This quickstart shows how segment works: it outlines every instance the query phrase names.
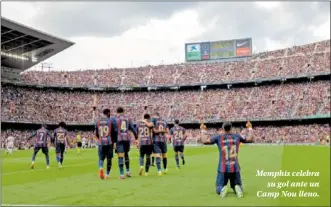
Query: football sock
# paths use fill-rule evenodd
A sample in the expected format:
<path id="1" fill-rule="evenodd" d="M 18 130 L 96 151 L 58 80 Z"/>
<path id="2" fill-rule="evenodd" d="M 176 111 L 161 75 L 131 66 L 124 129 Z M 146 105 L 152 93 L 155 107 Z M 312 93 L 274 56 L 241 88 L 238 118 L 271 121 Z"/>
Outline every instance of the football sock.
<path id="1" fill-rule="evenodd" d="M 149 156 L 147 156 L 146 159 L 145 172 L 148 173 L 149 171 L 150 164 L 151 160 Z"/>
<path id="2" fill-rule="evenodd" d="M 150 164 L 154 165 L 155 161 L 155 157 L 153 155 L 152 159 L 152 163 Z"/>
<path id="3" fill-rule="evenodd" d="M 109 175 L 111 170 L 112 164 L 112 159 L 107 159 L 107 175 Z"/>
<path id="4" fill-rule="evenodd" d="M 130 170 L 130 162 L 129 155 L 127 154 L 125 154 L 125 163 L 126 171 L 129 172 Z"/>
<path id="5" fill-rule="evenodd" d="M 60 163 L 60 155 L 58 154 L 57 153 L 56 158 L 58 163 Z"/>
<path id="6" fill-rule="evenodd" d="M 123 161 L 124 163 L 124 158 L 123 157 L 119 157 L 118 159 L 118 163 L 120 171 L 120 175 L 124 175 L 124 165 Z"/>
<path id="7" fill-rule="evenodd" d="M 163 158 L 163 168 L 166 169 L 167 169 L 167 158 Z"/>
<path id="8" fill-rule="evenodd" d="M 160 171 L 161 171 L 161 158 L 159 157 L 157 157 L 155 158 L 156 162 L 157 170 Z"/>
<path id="9" fill-rule="evenodd" d="M 184 154 L 180 154 L 181 159 L 184 160 Z"/>
<path id="10" fill-rule="evenodd" d="M 145 158 L 141 157 L 139 159 L 140 166 L 143 166 L 144 164 L 144 159 Z"/>
<path id="11" fill-rule="evenodd" d="M 99 169 L 103 168 L 103 165 L 104 161 L 100 159 L 99 162 Z"/>
<path id="12" fill-rule="evenodd" d="M 32 162 L 35 162 L 35 159 L 37 154 L 38 153 L 34 152 L 32 158 Z"/>
<path id="13" fill-rule="evenodd" d="M 179 159 L 178 154 L 175 155 L 176 165 L 179 166 Z"/>
<path id="14" fill-rule="evenodd" d="M 50 163 L 49 158 L 49 154 L 47 154 L 49 153 L 45 154 L 46 161 L 46 165 L 49 166 Z"/>
<path id="15" fill-rule="evenodd" d="M 219 194 L 220 194 L 221 190 L 222 190 L 223 186 L 216 186 L 216 193 Z"/>

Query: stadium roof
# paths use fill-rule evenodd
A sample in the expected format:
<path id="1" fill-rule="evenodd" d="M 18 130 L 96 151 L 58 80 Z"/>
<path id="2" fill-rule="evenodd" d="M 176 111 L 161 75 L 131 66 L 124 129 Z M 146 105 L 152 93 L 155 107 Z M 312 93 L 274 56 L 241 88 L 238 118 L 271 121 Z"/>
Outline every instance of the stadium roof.
<path id="1" fill-rule="evenodd" d="M 34 29 L 15 22 L 11 20 L 1 17 L 1 65 L 6 67 L 20 69 L 22 71 L 32 67 L 37 64 L 66 49 L 75 43 L 65 40 L 61 39 Z"/>

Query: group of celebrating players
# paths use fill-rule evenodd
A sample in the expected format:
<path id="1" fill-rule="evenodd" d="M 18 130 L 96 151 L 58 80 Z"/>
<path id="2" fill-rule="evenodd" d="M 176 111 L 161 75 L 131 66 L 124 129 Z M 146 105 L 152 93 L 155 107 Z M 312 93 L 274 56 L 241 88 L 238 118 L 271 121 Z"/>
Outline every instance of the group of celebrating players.
<path id="1" fill-rule="evenodd" d="M 139 150 L 139 165 L 140 163 L 139 175 L 143 174 L 148 175 L 150 166 L 153 165 L 155 159 L 158 177 L 167 173 L 167 143 L 172 139 L 175 153 L 175 157 L 177 168 L 180 168 L 179 158 L 183 159 L 181 164 L 185 165 L 184 154 L 184 143 L 187 136 L 185 128 L 179 126 L 179 121 L 175 119 L 175 125 L 169 130 L 167 122 L 160 117 L 159 113 L 155 112 L 151 115 L 145 113 L 142 120 L 138 121 L 135 128 L 133 122 L 126 116 L 122 107 L 116 109 L 116 114 L 112 116 L 110 109 L 103 109 L 103 116 L 95 122 L 95 131 L 98 145 L 99 171 L 99 177 L 102 179 L 108 179 L 111 172 L 114 152 L 117 154 L 120 179 L 124 179 L 131 176 L 130 171 L 130 161 L 129 156 L 131 132 L 135 138 L 135 142 Z M 200 140 L 204 145 L 217 144 L 219 151 L 219 163 L 217 171 L 216 186 L 216 193 L 222 197 L 227 195 L 227 184 L 230 180 L 230 185 L 238 197 L 243 197 L 243 192 L 238 157 L 239 147 L 241 143 L 248 143 L 253 142 L 253 132 L 251 123 L 247 122 L 246 126 L 248 130 L 247 136 L 243 137 L 242 135 L 231 132 L 232 125 L 228 122 L 224 122 L 222 130 L 213 136 L 208 135 L 206 125 L 202 124 L 200 126 L 201 131 L 200 136 Z M 55 145 L 56 157 L 59 167 L 62 168 L 65 149 L 69 146 L 65 122 L 61 122 L 52 137 L 44 124 L 29 138 L 36 137 L 35 145 L 32 160 L 31 169 L 35 168 L 35 158 L 39 150 L 42 150 L 46 157 L 47 168 L 49 168 L 49 159 L 47 143 L 50 137 L 51 143 Z M 104 165 L 104 160 L 107 160 L 105 174 Z M 161 161 L 163 164 L 163 170 L 161 166 Z M 124 173 L 124 164 L 126 169 Z"/>
<path id="2" fill-rule="evenodd" d="M 109 109 L 104 109 L 103 114 L 105 116 L 98 120 L 95 127 L 96 135 L 98 139 L 99 165 L 99 175 L 101 179 L 107 179 L 109 176 L 111 171 L 113 154 L 114 150 L 118 157 L 118 165 L 120 173 L 120 179 L 124 179 L 131 176 L 129 165 L 130 161 L 129 157 L 130 143 L 130 136 L 129 131 L 132 132 L 136 141 L 136 144 L 139 149 L 139 165 L 140 163 L 139 175 L 143 175 L 144 170 L 147 177 L 151 163 L 151 154 L 155 159 L 158 176 L 161 176 L 167 173 L 167 145 L 170 134 L 173 141 L 177 167 L 180 168 L 179 159 L 180 154 L 184 165 L 185 163 L 183 151 L 184 151 L 184 142 L 186 138 L 186 130 L 182 127 L 179 126 L 179 121 L 175 120 L 175 126 L 169 130 L 167 122 L 161 118 L 157 112 L 153 113 L 152 117 L 148 114 L 144 115 L 143 120 L 137 122 L 137 128 L 135 128 L 132 122 L 124 113 L 124 109 L 120 106 L 113 117 L 111 117 L 111 113 Z M 106 158 L 107 160 L 107 166 L 106 173 L 105 175 L 103 165 Z M 124 174 L 124 163 L 126 167 L 126 177 Z M 161 157 L 163 164 L 163 170 L 161 167 Z"/>

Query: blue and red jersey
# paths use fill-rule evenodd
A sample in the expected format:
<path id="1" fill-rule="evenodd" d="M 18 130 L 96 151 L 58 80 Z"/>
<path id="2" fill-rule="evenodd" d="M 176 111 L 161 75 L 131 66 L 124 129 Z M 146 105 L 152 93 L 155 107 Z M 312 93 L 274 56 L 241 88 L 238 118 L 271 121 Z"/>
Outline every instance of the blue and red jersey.
<path id="1" fill-rule="evenodd" d="M 216 135 L 212 137 L 211 136 L 210 142 L 213 144 L 217 144 L 217 145 L 219 149 L 219 160 L 218 171 L 221 172 L 231 173 L 240 171 L 240 168 L 238 159 L 239 147 L 241 142 L 246 142 L 246 141 L 242 136 L 238 134 L 227 133 L 225 134 Z"/>
<path id="2" fill-rule="evenodd" d="M 140 139 L 140 145 L 151 145 L 153 144 L 152 131 L 152 126 L 151 128 L 145 125 L 146 124 L 142 121 L 139 121 L 137 125 L 138 127 L 138 133 L 139 133 L 138 135 Z"/>
<path id="3" fill-rule="evenodd" d="M 154 125 L 154 128 L 157 130 L 166 130 L 168 127 L 167 122 L 159 118 L 153 118 L 152 121 Z M 153 141 L 158 142 L 163 142 L 167 143 L 167 139 L 165 133 L 154 133 L 153 137 Z"/>
<path id="4" fill-rule="evenodd" d="M 48 142 L 49 141 L 47 140 L 52 138 L 50 132 L 46 129 L 42 127 L 42 128 L 39 129 L 35 132 L 34 132 L 32 136 L 27 139 L 29 139 L 33 137 L 35 137 L 35 142 L 34 146 L 37 147 L 47 147 L 48 145 L 47 146 Z"/>
<path id="5" fill-rule="evenodd" d="M 116 125 L 114 125 L 113 120 L 109 118 L 99 118 L 101 119 L 97 120 L 95 127 L 96 137 L 98 138 L 98 142 L 97 140 L 99 146 L 112 145 L 116 139 L 115 134 L 115 129 Z"/>
<path id="6" fill-rule="evenodd" d="M 55 144 L 65 144 L 67 147 L 69 143 L 68 141 L 67 134 L 67 130 L 61 127 L 60 127 L 54 130 L 54 139 Z"/>
<path id="7" fill-rule="evenodd" d="M 116 126 L 114 129 L 117 131 L 117 142 L 122 141 L 130 141 L 129 131 L 132 131 L 136 139 L 137 135 L 137 132 L 132 122 L 127 116 L 123 115 L 116 115 L 111 118 Z"/>
<path id="8" fill-rule="evenodd" d="M 185 139 L 186 139 L 185 135 L 186 131 L 186 129 L 180 126 L 176 126 L 176 125 L 170 129 L 170 135 L 172 135 L 173 146 L 183 146 L 184 144 Z"/>

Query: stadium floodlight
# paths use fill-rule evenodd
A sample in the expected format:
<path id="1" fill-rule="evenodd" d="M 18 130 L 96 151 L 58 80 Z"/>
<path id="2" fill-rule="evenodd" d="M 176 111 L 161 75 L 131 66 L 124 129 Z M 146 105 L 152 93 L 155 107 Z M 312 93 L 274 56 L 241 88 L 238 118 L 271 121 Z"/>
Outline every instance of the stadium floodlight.
<path id="1" fill-rule="evenodd" d="M 14 54 L 3 52 L 1 52 L 1 56 L 4 56 L 17 59 L 25 60 L 29 60 L 27 57 Z"/>

